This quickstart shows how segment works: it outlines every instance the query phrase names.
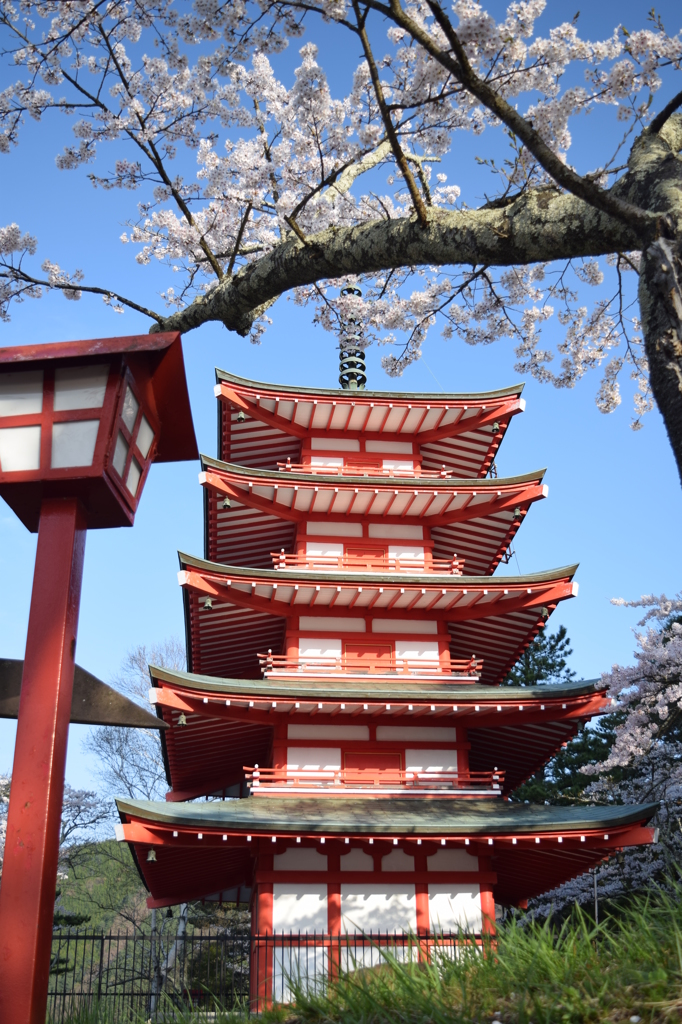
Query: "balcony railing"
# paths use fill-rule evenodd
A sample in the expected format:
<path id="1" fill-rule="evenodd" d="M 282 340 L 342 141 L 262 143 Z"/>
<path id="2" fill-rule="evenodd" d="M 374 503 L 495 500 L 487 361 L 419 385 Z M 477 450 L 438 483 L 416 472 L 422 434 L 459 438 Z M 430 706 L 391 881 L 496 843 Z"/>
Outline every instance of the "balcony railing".
<path id="1" fill-rule="evenodd" d="M 258 653 L 261 669 L 266 676 L 299 674 L 304 673 L 319 673 L 340 675 L 347 677 L 372 675 L 389 676 L 401 675 L 445 681 L 455 676 L 459 681 L 477 682 L 482 671 L 483 661 L 474 657 L 468 659 L 450 659 L 448 664 L 434 660 L 401 658 L 394 655 L 382 657 L 369 654 L 362 658 L 344 656 L 298 656 L 276 655 L 270 651 L 266 654 Z"/>
<path id="2" fill-rule="evenodd" d="M 432 479 L 445 479 L 454 477 L 454 472 L 444 466 L 439 470 L 424 468 L 418 465 L 411 469 L 387 468 L 374 464 L 346 464 L 342 466 L 334 465 L 313 465 L 301 463 L 294 463 L 288 458 L 287 462 L 277 462 L 279 470 L 293 472 L 320 475 L 355 476 L 363 476 L 412 479 L 424 477 Z"/>
<path id="3" fill-rule="evenodd" d="M 244 767 L 248 786 L 254 796 L 259 794 L 336 796 L 358 794 L 365 796 L 418 795 L 426 794 L 465 797 L 499 797 L 504 779 L 504 771 L 486 772 L 427 771 L 388 769 L 382 770 L 368 769 L 301 770 L 289 768 L 264 768 L 256 767 Z"/>
<path id="4" fill-rule="evenodd" d="M 286 553 L 282 550 L 278 552 L 270 552 L 275 569 L 301 568 L 329 572 L 349 570 L 356 571 L 379 572 L 393 571 L 400 572 L 450 574 L 459 576 L 463 574 L 464 561 L 454 556 L 450 559 L 396 557 L 382 556 L 376 557 L 345 554 L 339 555 L 297 553 Z"/>

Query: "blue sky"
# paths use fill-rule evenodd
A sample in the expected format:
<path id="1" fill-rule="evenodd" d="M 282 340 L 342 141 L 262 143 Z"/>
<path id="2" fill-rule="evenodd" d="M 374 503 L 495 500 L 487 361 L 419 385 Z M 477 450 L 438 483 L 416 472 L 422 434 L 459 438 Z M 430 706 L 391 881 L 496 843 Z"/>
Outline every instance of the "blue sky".
<path id="1" fill-rule="evenodd" d="M 682 491 L 659 413 L 648 414 L 642 431 L 632 433 L 628 398 L 614 415 L 604 417 L 593 403 L 599 377 L 589 374 L 573 391 L 560 391 L 526 381 L 526 412 L 514 420 L 497 461 L 501 476 L 547 467 L 548 499 L 532 508 L 515 543 L 517 558 L 506 571 L 531 572 L 579 561 L 580 597 L 559 607 L 549 628 L 565 623 L 574 646 L 572 666 L 580 676 L 594 677 L 615 662 L 630 662 L 637 613 L 611 606 L 609 598 L 678 591 L 682 586 L 679 525 L 682 520 Z M 88 534 L 77 653 L 79 663 L 106 681 L 112 681 L 128 649 L 183 634 L 182 601 L 176 578 L 178 549 L 199 555 L 203 553 L 202 498 L 195 463 L 152 468 L 134 528 Z M 171 275 L 160 267 L 139 268 L 130 249 L 118 243 L 126 219 L 135 215 L 135 195 L 94 191 L 80 172 L 58 172 L 53 157 L 69 139 L 63 117 L 28 124 L 20 148 L 2 159 L 1 224 L 15 221 L 39 237 L 39 259 L 50 257 L 66 268 L 83 267 L 87 283 L 103 284 L 159 308 L 158 292 L 169 284 Z M 274 322 L 259 348 L 215 325 L 207 325 L 183 339 L 195 427 L 201 452 L 215 455 L 214 366 L 257 379 L 335 388 L 337 367 L 334 339 L 312 324 L 312 313 L 283 297 L 271 312 Z M 54 296 L 14 307 L 11 324 L 0 326 L 0 346 L 146 332 L 149 322 L 133 312 L 118 317 L 93 297 L 74 303 Z M 445 342 L 435 332 L 426 343 L 423 360 L 410 368 L 396 385 L 407 391 L 465 391 L 494 389 L 517 382 L 511 342 L 473 349 L 457 341 Z M 23 658 L 36 541 L 0 501 L 0 656 Z M 580 29 L 588 37 L 606 36 L 619 19 L 630 27 L 644 25 L 648 4 L 607 2 L 581 14 Z M 601 146 L 605 121 L 601 114 L 581 127 L 573 160 L 584 169 L 605 159 Z M 67 777 L 72 786 L 91 787 L 94 764 L 81 750 L 85 726 L 71 730 Z M 324 55 L 329 29 L 321 30 L 320 62 L 328 68 L 333 88 L 343 88 L 353 63 L 337 52 L 330 67 Z M 468 166 L 449 175 L 474 197 L 491 188 L 483 173 Z M 0 721 L 0 772 L 11 767 L 14 723 Z M 369 385 L 379 389 L 395 387 L 381 370 L 379 350 L 368 350 Z M 552 0 L 544 26 L 575 14 L 574 7 Z M 284 80 L 295 63 L 297 45 L 281 61 Z M 473 146 L 479 154 L 492 151 L 492 135 Z M 674 3 L 659 7 L 675 31 Z M 657 108 L 673 93 L 668 87 L 659 96 Z M 113 154 L 104 152 L 101 166 L 111 166 Z"/>

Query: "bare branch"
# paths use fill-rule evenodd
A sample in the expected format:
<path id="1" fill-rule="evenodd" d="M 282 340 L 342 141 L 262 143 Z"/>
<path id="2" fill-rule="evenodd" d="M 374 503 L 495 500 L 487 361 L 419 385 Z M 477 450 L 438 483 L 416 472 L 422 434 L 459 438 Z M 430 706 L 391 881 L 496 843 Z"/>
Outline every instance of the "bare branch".
<path id="1" fill-rule="evenodd" d="M 415 211 L 422 226 L 426 226 L 428 222 L 428 214 L 423 200 L 410 169 L 392 120 L 391 114 L 387 108 L 385 98 L 378 71 L 365 26 L 366 17 L 360 15 L 358 0 L 353 0 L 353 6 L 357 21 L 357 32 L 361 40 L 375 94 L 388 140 L 390 144 L 395 159 L 407 186 Z"/>

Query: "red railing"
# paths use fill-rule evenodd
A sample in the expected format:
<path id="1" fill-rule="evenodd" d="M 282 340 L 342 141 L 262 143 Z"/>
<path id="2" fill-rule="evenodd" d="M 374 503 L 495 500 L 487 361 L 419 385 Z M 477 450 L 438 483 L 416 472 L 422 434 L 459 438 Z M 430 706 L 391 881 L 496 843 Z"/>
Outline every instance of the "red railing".
<path id="1" fill-rule="evenodd" d="M 500 796 L 505 773 L 501 771 L 487 772 L 428 771 L 389 769 L 382 770 L 374 769 L 303 770 L 288 768 L 265 768 L 244 766 L 247 784 L 255 796 L 261 791 L 298 795 L 310 791 L 324 795 L 339 795 L 339 791 L 362 791 L 363 795 L 388 795 L 395 792 L 417 794 L 438 792 L 442 794 L 465 796 Z"/>
<path id="2" fill-rule="evenodd" d="M 375 674 L 400 674 L 427 677 L 450 677 L 454 676 L 478 679 L 482 670 L 483 661 L 475 658 L 467 659 L 450 659 L 448 664 L 435 660 L 426 660 L 399 658 L 394 655 L 382 657 L 369 654 L 363 658 L 342 655 L 334 657 L 318 656 L 298 656 L 276 655 L 269 650 L 267 654 L 258 653 L 261 669 L 266 675 L 273 674 L 317 672 L 328 674 L 341 674 L 345 676 Z"/>
<path id="3" fill-rule="evenodd" d="M 389 571 L 462 575 L 464 562 L 455 555 L 450 559 L 395 557 L 384 556 L 376 557 L 349 554 L 337 555 L 298 553 L 286 553 L 283 551 L 270 553 L 275 568 L 283 569 L 303 567 L 310 570 L 332 571 L 353 570 L 378 572 Z"/>
<path id="4" fill-rule="evenodd" d="M 353 476 L 364 476 L 413 479 L 423 477 L 442 479 L 454 477 L 454 472 L 444 466 L 439 470 L 429 470 L 418 465 L 411 469 L 386 468 L 382 466 L 370 464 L 346 464 L 342 466 L 334 465 L 314 465 L 299 463 L 292 463 L 290 459 L 285 462 L 277 462 L 278 468 L 282 471 L 324 475 Z"/>

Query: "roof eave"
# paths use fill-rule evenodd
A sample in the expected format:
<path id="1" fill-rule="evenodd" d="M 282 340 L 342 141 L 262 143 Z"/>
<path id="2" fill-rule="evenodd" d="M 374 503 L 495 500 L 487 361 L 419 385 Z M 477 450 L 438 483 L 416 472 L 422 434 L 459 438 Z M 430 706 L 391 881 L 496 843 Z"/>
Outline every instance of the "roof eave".
<path id="1" fill-rule="evenodd" d="M 355 391 L 346 391 L 342 389 L 316 388 L 294 385 L 275 384 L 244 378 L 215 367 L 216 379 L 218 383 L 225 381 L 234 385 L 274 392 L 279 394 L 286 393 L 316 396 L 330 396 L 337 400 L 347 398 L 353 401 L 363 398 L 379 398 L 399 400 L 428 400 L 438 404 L 450 401 L 480 401 L 522 394 L 525 384 L 521 383 L 505 388 L 487 392 L 473 393 L 430 393 L 375 391 L 371 390 Z"/>

